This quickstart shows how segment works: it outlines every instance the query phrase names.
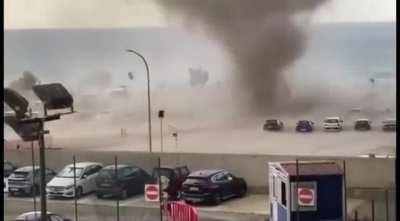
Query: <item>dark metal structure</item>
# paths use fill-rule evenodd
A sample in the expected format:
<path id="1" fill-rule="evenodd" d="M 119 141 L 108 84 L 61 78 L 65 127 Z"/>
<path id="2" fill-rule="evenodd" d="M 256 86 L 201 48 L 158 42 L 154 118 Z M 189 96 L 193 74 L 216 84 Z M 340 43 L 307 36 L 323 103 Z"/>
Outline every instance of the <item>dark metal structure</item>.
<path id="1" fill-rule="evenodd" d="M 39 142 L 40 168 L 40 187 L 41 209 L 41 220 L 46 221 L 47 209 L 46 187 L 45 160 L 45 144 L 44 135 L 50 132 L 44 129 L 44 123 L 46 122 L 60 119 L 61 114 L 66 114 L 73 113 L 73 98 L 61 84 L 57 83 L 53 84 L 49 84 L 37 85 L 32 88 L 34 92 L 42 102 L 44 107 L 44 117 L 33 117 L 27 113 L 28 111 L 29 102 L 24 97 L 14 90 L 7 88 L 4 89 L 4 100 L 15 112 L 15 116 L 5 116 L 5 122 L 25 141 L 33 141 L 37 140 Z M 66 113 L 58 113 L 50 115 L 47 114 L 48 110 L 64 109 L 65 108 L 70 108 L 70 111 Z"/>

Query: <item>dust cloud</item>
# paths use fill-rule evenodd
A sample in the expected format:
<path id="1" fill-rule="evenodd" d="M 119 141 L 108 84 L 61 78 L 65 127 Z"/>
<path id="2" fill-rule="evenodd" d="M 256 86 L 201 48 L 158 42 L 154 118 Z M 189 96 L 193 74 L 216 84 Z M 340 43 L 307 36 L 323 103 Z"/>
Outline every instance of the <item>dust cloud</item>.
<path id="1" fill-rule="evenodd" d="M 258 0 L 249 2 L 241 0 L 206 0 L 202 1 L 192 0 L 159 0 L 158 2 L 168 14 L 177 15 L 183 17 L 185 25 L 189 27 L 200 27 L 221 43 L 230 56 L 235 69 L 234 80 L 236 87 L 234 91 L 237 100 L 255 114 L 263 114 L 276 112 L 286 105 L 290 104 L 290 91 L 286 82 L 281 73 L 304 53 L 306 36 L 304 30 L 304 26 L 295 21 L 295 16 L 299 14 L 309 14 L 326 0 L 313 0 L 299 1 L 285 0 L 281 1 L 269 0 Z M 310 107 L 312 103 L 307 103 L 304 107 Z M 297 101 L 296 106 L 300 105 Z"/>

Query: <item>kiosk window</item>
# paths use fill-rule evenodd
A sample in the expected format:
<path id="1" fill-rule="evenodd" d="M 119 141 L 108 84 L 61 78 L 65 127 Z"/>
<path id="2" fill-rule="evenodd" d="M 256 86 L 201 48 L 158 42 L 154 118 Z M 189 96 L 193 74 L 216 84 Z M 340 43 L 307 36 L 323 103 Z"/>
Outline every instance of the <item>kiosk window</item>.
<path id="1" fill-rule="evenodd" d="M 281 204 L 286 207 L 286 184 L 283 182 L 281 182 Z"/>

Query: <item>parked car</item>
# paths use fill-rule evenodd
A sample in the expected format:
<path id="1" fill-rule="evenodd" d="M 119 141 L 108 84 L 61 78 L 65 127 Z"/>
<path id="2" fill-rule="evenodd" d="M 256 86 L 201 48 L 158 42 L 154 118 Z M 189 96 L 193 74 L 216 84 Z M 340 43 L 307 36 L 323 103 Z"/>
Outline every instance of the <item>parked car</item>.
<path id="1" fill-rule="evenodd" d="M 163 166 L 165 167 L 155 168 L 154 167 L 152 174 L 152 180 L 148 183 L 153 184 L 157 184 L 159 175 L 161 179 L 161 186 L 163 191 L 167 192 L 169 198 L 173 200 L 181 198 L 180 197 L 180 191 L 182 187 L 182 184 L 190 173 L 190 172 L 187 166 L 167 167 Z"/>
<path id="2" fill-rule="evenodd" d="M 263 130 L 282 130 L 284 126 L 282 121 L 275 119 L 268 119 L 263 126 Z"/>
<path id="3" fill-rule="evenodd" d="M 3 166 L 3 176 L 5 177 L 9 177 L 16 168 L 17 170 L 17 166 L 12 163 L 8 161 L 4 161 Z"/>
<path id="4" fill-rule="evenodd" d="M 96 178 L 96 187 L 97 185 L 96 196 L 99 198 L 107 197 L 111 197 L 115 196 L 124 199 L 130 195 L 144 193 L 144 185 L 151 180 L 151 176 L 147 172 L 140 168 L 135 166 L 123 165 L 117 165 L 117 171 L 114 165 L 109 165 L 101 170 Z M 116 171 L 118 175 L 118 179 L 116 176 Z"/>
<path id="5" fill-rule="evenodd" d="M 24 213 L 18 216 L 14 221 L 41 221 L 40 217 L 41 213 L 40 211 L 36 211 L 34 212 L 30 212 Z M 51 212 L 47 212 L 47 221 L 71 221 L 71 219 L 68 219 L 61 216 L 57 214 Z"/>
<path id="6" fill-rule="evenodd" d="M 182 199 L 188 203 L 209 202 L 218 205 L 222 201 L 234 197 L 241 197 L 245 195 L 247 191 L 247 185 L 244 179 L 235 176 L 226 170 L 222 169 L 213 169 L 209 170 L 202 170 L 191 173 L 187 178 L 183 184 L 182 189 Z"/>
<path id="7" fill-rule="evenodd" d="M 323 124 L 323 128 L 327 131 L 341 131 L 343 128 L 343 120 L 339 117 L 328 117 L 324 119 Z"/>
<path id="8" fill-rule="evenodd" d="M 367 119 L 359 119 L 355 121 L 354 129 L 357 130 L 370 130 L 371 128 L 371 122 Z"/>
<path id="9" fill-rule="evenodd" d="M 299 132 L 312 132 L 314 129 L 314 122 L 313 122 L 309 120 L 302 120 L 298 121 L 298 122 L 296 126 L 296 131 Z"/>
<path id="10" fill-rule="evenodd" d="M 8 192 L 8 178 L 13 171 L 18 167 L 8 161 L 4 161 L 3 166 L 3 185 L 4 183 L 3 190 L 4 192 Z"/>
<path id="11" fill-rule="evenodd" d="M 386 119 L 388 120 L 384 120 L 383 123 L 382 121 L 383 125 L 382 129 L 385 131 L 396 131 L 396 119 Z"/>
<path id="12" fill-rule="evenodd" d="M 9 195 L 13 196 L 17 193 L 33 195 L 35 192 L 39 194 L 40 178 L 40 170 L 39 166 L 35 166 L 35 169 L 31 166 L 27 166 L 25 167 L 21 167 L 16 170 L 9 176 L 8 181 L 9 189 L 8 187 Z M 50 181 L 56 174 L 53 170 L 46 168 L 45 171 L 46 178 L 46 183 Z"/>
<path id="13" fill-rule="evenodd" d="M 47 184 L 46 188 L 47 196 L 51 198 L 56 197 L 64 197 L 68 198 L 75 197 L 75 192 L 78 199 L 84 194 L 90 193 L 96 191 L 96 185 L 95 180 L 99 172 L 103 167 L 102 163 L 90 162 L 79 162 L 75 164 L 76 185 L 76 189 L 74 189 L 74 165 L 72 164 L 66 166 Z"/>

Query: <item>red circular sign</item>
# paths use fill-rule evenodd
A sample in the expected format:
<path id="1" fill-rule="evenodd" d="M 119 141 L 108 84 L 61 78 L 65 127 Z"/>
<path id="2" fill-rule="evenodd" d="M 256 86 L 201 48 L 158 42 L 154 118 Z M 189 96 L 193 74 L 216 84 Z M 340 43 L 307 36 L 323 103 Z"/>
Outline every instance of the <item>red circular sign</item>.
<path id="1" fill-rule="evenodd" d="M 155 200 L 157 199 L 159 194 L 159 190 L 158 190 L 157 186 L 153 185 L 148 185 L 145 190 L 146 197 L 150 200 Z"/>
<path id="2" fill-rule="evenodd" d="M 299 201 L 301 204 L 305 204 L 307 205 L 312 203 L 313 202 L 314 194 L 313 196 L 313 191 L 307 188 L 299 188 L 298 195 L 299 193 Z"/>

